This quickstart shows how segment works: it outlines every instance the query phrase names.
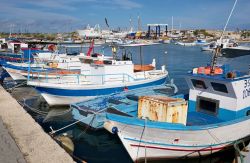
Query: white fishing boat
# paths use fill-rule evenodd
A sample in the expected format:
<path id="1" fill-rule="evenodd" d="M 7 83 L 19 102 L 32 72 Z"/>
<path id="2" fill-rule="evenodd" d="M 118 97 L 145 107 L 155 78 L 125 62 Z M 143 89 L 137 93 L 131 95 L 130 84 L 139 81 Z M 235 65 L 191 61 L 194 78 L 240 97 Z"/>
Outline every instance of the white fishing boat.
<path id="1" fill-rule="evenodd" d="M 7 41 L 7 46 L 9 50 L 10 48 L 12 52 L 16 53 L 20 52 L 22 48 L 28 48 L 28 44 L 18 40 L 11 40 Z"/>
<path id="2" fill-rule="evenodd" d="M 217 46 L 216 42 L 211 42 L 207 45 L 203 45 L 201 48 L 201 51 L 214 51 Z"/>
<path id="3" fill-rule="evenodd" d="M 237 148 L 245 142 L 249 142 L 250 138 L 250 72 L 239 72 L 234 70 L 230 70 L 228 66 L 216 66 L 218 56 L 220 49 L 218 48 L 212 59 L 211 66 L 195 68 L 185 77 L 189 88 L 189 92 L 188 96 L 180 96 L 172 98 L 161 96 L 145 96 L 139 97 L 138 105 L 134 105 L 138 109 L 136 116 L 132 116 L 125 113 L 113 114 L 107 114 L 108 121 L 104 123 L 104 127 L 112 133 L 117 134 L 126 149 L 132 160 L 136 162 L 142 160 L 146 161 L 149 159 L 155 160 L 160 159 L 173 159 L 204 156 L 208 155 L 231 148 Z M 237 2 L 236 0 L 230 14 L 223 31 L 222 36 L 224 32 Z M 221 44 L 220 48 L 223 48 L 223 44 Z"/>
<path id="4" fill-rule="evenodd" d="M 186 46 L 200 46 L 209 44 L 206 42 L 207 41 L 202 39 L 198 39 L 192 42 L 186 42 L 182 41 L 181 43 L 181 41 L 177 41 L 176 43 L 177 45 Z"/>
<path id="5" fill-rule="evenodd" d="M 246 46 L 240 46 L 236 45 L 233 47 L 227 47 L 222 49 L 221 51 L 222 57 L 232 58 L 237 57 L 248 55 L 250 55 L 250 47 Z"/>
<path id="6" fill-rule="evenodd" d="M 197 44 L 194 42 L 181 42 L 177 41 L 176 43 L 177 45 L 186 46 L 195 46 Z"/>
<path id="7" fill-rule="evenodd" d="M 81 73 L 81 66 L 79 67 L 69 68 L 68 65 L 69 64 L 62 66 L 66 68 L 54 68 L 50 65 L 42 64 L 30 64 L 30 65 L 26 63 L 11 63 L 7 62 L 7 63 L 2 64 L 2 66 L 11 77 L 14 81 L 18 82 L 22 81 L 26 81 L 28 76 L 30 75 L 30 77 L 35 78 L 57 78 L 59 74 L 60 75 L 64 75 L 79 74 Z M 67 69 L 66 67 L 67 65 Z"/>
<path id="8" fill-rule="evenodd" d="M 134 65 L 132 61 L 124 60 L 120 61 L 114 60 L 105 60 L 96 62 L 89 64 L 89 68 L 84 73 L 75 75 L 61 75 L 56 79 L 43 79 L 29 80 L 28 85 L 34 86 L 38 90 L 48 103 L 50 105 L 66 105 L 94 98 L 94 97 L 123 91 L 127 89 L 133 89 L 142 87 L 150 85 L 156 85 L 164 83 L 166 79 L 165 79 L 168 73 L 166 72 L 164 65 L 161 70 L 154 70 L 146 71 L 134 72 Z"/>
<path id="9" fill-rule="evenodd" d="M 216 70 L 213 74 L 212 71 L 206 72 L 196 69 L 189 73 L 186 78 L 189 88 L 189 98 L 186 99 L 180 95 L 176 98 L 172 98 L 161 96 L 145 96 L 139 97 L 138 104 L 133 107 L 138 107 L 138 111 L 135 117 L 125 113 L 113 114 L 107 114 L 108 121 L 103 126 L 109 131 L 117 134 L 127 151 L 133 161 L 146 160 L 168 159 L 188 157 L 198 157 L 207 155 L 234 147 L 238 141 L 246 141 L 250 139 L 250 96 L 249 92 L 250 86 L 250 75 L 246 73 L 242 73 L 235 71 L 230 71 L 225 67 L 215 67 Z"/>
<path id="10" fill-rule="evenodd" d="M 82 53 L 76 56 L 72 56 L 64 54 L 60 54 L 56 52 L 44 51 L 38 50 L 22 49 L 28 54 L 19 56 L 19 58 L 11 58 L 12 61 L 14 59 L 15 62 L 6 62 L 6 57 L 1 61 L 3 67 L 8 73 L 12 78 L 13 80 L 18 81 L 26 80 L 29 74 L 33 78 L 56 78 L 60 75 L 65 75 L 80 74 L 89 71 L 89 64 L 96 61 L 100 60 L 109 60 L 113 58 L 104 55 L 95 53 L 91 55 L 89 54 L 91 53 L 93 44 L 89 49 L 87 56 Z M 30 63 L 29 60 L 30 57 Z"/>
<path id="11" fill-rule="evenodd" d="M 3 63 L 2 66 L 10 76 L 12 79 L 18 82 L 21 81 L 25 81 L 28 79 L 26 78 L 28 74 L 28 64 L 24 63 L 15 63 L 5 62 L 7 63 Z M 31 68 L 38 69 L 42 70 L 43 69 L 41 65 L 31 65 L 30 69 Z"/>

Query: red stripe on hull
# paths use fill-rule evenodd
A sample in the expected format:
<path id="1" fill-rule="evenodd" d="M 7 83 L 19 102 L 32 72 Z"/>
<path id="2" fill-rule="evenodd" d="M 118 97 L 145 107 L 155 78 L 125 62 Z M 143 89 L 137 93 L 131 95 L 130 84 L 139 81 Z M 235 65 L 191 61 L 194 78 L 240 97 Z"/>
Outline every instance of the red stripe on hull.
<path id="1" fill-rule="evenodd" d="M 188 149 L 172 148 L 167 148 L 152 146 L 139 145 L 133 144 L 129 144 L 133 147 L 141 147 L 146 148 L 144 147 L 149 148 L 162 150 L 166 150 L 179 151 L 186 151 L 191 152 L 206 151 L 216 151 L 221 150 L 226 147 L 228 146 L 219 147 L 215 148 L 210 147 L 198 149 Z"/>

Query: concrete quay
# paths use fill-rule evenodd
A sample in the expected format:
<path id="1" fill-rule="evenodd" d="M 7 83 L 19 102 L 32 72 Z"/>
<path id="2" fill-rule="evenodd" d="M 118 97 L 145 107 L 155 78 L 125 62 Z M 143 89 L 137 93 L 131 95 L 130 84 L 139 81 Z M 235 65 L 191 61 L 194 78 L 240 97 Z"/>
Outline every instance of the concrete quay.
<path id="1" fill-rule="evenodd" d="M 14 140 L 12 138 L 8 131 L 4 125 L 1 118 L 0 119 L 0 162 L 3 163 L 26 163 L 26 162 L 23 155 L 20 151 Z"/>
<path id="2" fill-rule="evenodd" d="M 44 132 L 40 125 L 36 123 L 34 119 L 25 111 L 13 97 L 0 86 L 0 120 L 2 119 L 3 124 L 2 126 L 0 121 L 0 156 L 0 162 L 4 162 L 33 163 L 69 163 L 73 163 L 73 158 L 53 140 L 48 134 Z"/>

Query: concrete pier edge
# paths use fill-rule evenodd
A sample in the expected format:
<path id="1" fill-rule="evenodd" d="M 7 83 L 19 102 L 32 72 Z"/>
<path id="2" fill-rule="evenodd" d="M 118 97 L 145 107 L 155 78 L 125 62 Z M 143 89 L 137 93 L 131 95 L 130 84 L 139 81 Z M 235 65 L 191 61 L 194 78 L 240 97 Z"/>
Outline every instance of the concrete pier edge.
<path id="1" fill-rule="evenodd" d="M 19 148 L 25 159 L 29 163 L 46 163 L 50 162 L 57 163 L 69 163 L 74 162 L 71 156 L 54 141 L 48 134 L 44 132 L 40 125 L 35 122 L 35 121 L 20 105 L 1 85 L 0 87 L 0 116 L 5 126 Z"/>

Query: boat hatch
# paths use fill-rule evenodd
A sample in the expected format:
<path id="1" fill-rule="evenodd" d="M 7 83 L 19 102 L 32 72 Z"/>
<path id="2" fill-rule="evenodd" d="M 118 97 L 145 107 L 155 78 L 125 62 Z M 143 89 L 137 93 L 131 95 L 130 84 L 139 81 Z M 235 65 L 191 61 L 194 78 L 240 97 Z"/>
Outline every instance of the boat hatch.
<path id="1" fill-rule="evenodd" d="M 205 89 L 208 87 L 206 86 L 204 81 L 195 79 L 191 79 L 192 83 L 195 88 L 201 89 Z"/>
<path id="2" fill-rule="evenodd" d="M 216 115 L 218 114 L 219 104 L 219 100 L 217 100 L 209 98 L 198 96 L 197 97 L 197 103 L 196 110 L 199 112 L 201 112 L 212 115 Z"/>

